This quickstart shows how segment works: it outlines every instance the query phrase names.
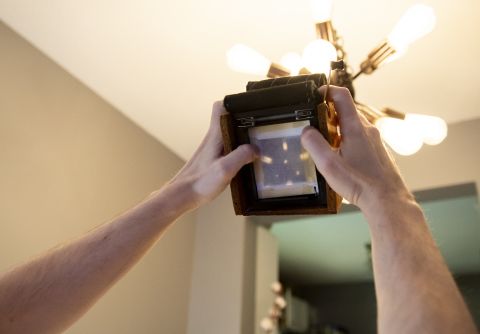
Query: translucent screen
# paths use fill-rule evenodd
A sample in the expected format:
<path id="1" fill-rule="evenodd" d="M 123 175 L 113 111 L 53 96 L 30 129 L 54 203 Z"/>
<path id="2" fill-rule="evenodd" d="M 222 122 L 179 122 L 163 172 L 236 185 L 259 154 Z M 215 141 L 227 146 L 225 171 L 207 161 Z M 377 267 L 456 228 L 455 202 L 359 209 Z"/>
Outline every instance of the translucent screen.
<path id="1" fill-rule="evenodd" d="M 303 128 L 310 125 L 309 121 L 294 122 L 254 127 L 248 130 L 250 142 L 258 147 L 260 151 L 260 157 L 253 162 L 257 192 L 260 199 L 281 197 L 310 194 L 318 193 L 316 171 L 315 166 L 308 154 L 302 147 L 300 138 Z"/>

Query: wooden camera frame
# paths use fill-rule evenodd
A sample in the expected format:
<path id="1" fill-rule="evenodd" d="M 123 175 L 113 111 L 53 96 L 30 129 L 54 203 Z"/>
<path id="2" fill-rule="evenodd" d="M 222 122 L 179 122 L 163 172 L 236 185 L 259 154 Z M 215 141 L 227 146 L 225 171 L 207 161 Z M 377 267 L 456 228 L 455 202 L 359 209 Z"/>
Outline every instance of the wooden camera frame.
<path id="1" fill-rule="evenodd" d="M 236 103 L 243 109 L 233 108 L 227 101 L 228 95 L 224 101 L 225 107 L 229 112 L 221 116 L 220 122 L 224 146 L 224 153 L 228 154 L 240 145 L 249 143 L 248 127 L 304 121 L 308 120 L 311 126 L 319 130 L 333 148 L 339 145 L 338 123 L 335 109 L 332 102 L 323 102 L 323 98 L 318 98 L 313 101 L 310 100 L 306 103 L 270 106 L 261 109 L 249 110 L 241 103 Z M 237 215 L 302 215 L 333 214 L 338 213 L 342 199 L 326 182 L 322 175 L 316 170 L 318 193 L 313 194 L 259 199 L 257 192 L 253 164 L 251 163 L 242 168 L 232 180 L 230 185 L 234 209 Z M 257 92 L 269 94 L 268 89 L 259 88 Z M 252 91 L 256 89 L 250 84 L 246 87 Z M 316 94 L 318 94 L 316 89 L 318 84 L 312 83 Z M 297 76 L 302 80 L 306 80 L 308 76 Z M 273 80 L 263 80 L 271 85 Z M 261 105 L 265 99 L 257 99 Z M 288 89 L 288 84 L 284 84 L 284 89 Z M 323 75 L 317 78 L 325 80 Z M 241 93 L 236 95 L 241 97 Z"/>

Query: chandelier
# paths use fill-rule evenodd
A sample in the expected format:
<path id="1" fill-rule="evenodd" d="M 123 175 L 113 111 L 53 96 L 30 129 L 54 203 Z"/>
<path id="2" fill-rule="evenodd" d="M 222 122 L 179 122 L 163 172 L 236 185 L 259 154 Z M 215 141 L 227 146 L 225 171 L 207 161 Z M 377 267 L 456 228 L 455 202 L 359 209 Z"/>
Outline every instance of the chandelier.
<path id="1" fill-rule="evenodd" d="M 342 40 L 332 25 L 331 17 L 333 0 L 311 0 L 317 38 L 305 47 L 302 55 L 291 51 L 282 57 L 279 63 L 272 62 L 260 53 L 247 46 L 240 44 L 235 45 L 227 51 L 227 62 L 230 68 L 235 71 L 274 78 L 293 75 L 317 73 L 331 74 L 330 82 L 335 85 L 348 88 L 354 98 L 358 112 L 362 113 L 368 120 L 378 128 L 384 141 L 396 152 L 401 155 L 411 155 L 419 151 L 423 144 L 436 145 L 442 142 L 447 135 L 447 126 L 444 120 L 438 117 L 428 115 L 409 113 L 404 113 L 388 107 L 380 109 L 365 104 L 355 99 L 353 81 L 361 75 L 370 75 L 381 66 L 394 60 L 405 54 L 410 44 L 432 31 L 435 25 L 436 18 L 432 8 L 422 4 L 415 4 L 406 11 L 387 38 L 371 51 L 355 73 L 346 63 L 346 53 L 344 49 Z M 346 71 L 331 71 L 331 61 L 344 60 Z"/>

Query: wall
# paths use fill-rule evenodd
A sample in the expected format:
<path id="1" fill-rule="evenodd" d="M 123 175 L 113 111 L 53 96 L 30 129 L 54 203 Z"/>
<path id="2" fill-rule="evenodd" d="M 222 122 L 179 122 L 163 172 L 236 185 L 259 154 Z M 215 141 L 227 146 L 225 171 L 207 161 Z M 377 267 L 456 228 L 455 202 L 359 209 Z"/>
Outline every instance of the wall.
<path id="1" fill-rule="evenodd" d="M 259 324 L 264 317 L 268 316 L 270 310 L 274 301 L 275 297 L 271 289 L 272 283 L 279 281 L 279 272 L 278 243 L 276 237 L 264 227 L 258 226 L 256 230 L 255 283 L 255 329 L 254 333 L 259 334 L 264 334 L 264 330 L 260 328 Z"/>
<path id="2" fill-rule="evenodd" d="M 191 287 L 191 300 L 188 324 L 188 334 L 202 333 L 215 334 L 251 334 L 253 330 L 254 289 L 255 253 L 255 227 L 242 216 L 235 216 L 233 209 L 230 191 L 227 189 L 213 202 L 197 210 L 193 269 Z"/>
<path id="3" fill-rule="evenodd" d="M 170 178 L 182 166 L 182 161 L 83 85 L 0 22 L 0 272 L 65 240 L 77 236 L 110 219 L 139 201 Z M 67 333 L 184 333 L 186 329 L 193 250 L 194 229 L 193 216 L 186 216 L 170 229 L 159 244 L 81 320 Z"/>
<path id="4" fill-rule="evenodd" d="M 472 181 L 476 182 L 478 190 L 480 183 L 480 154 L 478 154 L 478 145 L 480 142 L 480 118 L 453 124 L 449 124 L 449 132 L 447 138 L 439 145 L 433 146 L 424 145 L 420 151 L 412 156 L 396 156 L 397 163 L 408 185 L 414 190 L 421 190 L 464 183 L 467 183 Z"/>

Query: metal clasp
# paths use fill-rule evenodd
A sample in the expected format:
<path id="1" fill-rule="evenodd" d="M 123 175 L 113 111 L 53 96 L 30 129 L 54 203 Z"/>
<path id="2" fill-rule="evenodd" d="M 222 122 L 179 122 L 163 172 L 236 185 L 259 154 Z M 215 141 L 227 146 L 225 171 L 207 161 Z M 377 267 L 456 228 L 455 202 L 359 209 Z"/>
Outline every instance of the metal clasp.
<path id="1" fill-rule="evenodd" d="M 237 126 L 240 127 L 254 127 L 255 125 L 255 121 L 254 117 L 247 117 L 243 118 L 239 118 L 238 121 L 241 123 Z"/>
<path id="2" fill-rule="evenodd" d="M 296 110 L 294 111 L 295 115 L 295 118 L 297 121 L 302 120 L 310 119 L 313 117 L 312 114 L 312 110 L 310 109 L 305 109 L 301 110 Z"/>

